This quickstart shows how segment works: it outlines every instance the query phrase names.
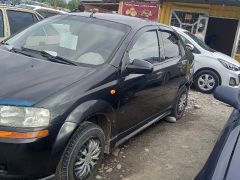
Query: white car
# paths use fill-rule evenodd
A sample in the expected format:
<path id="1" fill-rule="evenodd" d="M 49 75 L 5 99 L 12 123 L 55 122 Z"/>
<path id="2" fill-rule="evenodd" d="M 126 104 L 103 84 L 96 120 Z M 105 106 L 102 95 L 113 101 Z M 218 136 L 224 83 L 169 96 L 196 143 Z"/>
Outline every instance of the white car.
<path id="1" fill-rule="evenodd" d="M 204 93 L 211 93 L 218 85 L 229 86 L 234 88 L 238 88 L 240 83 L 240 63 L 234 59 L 222 53 L 216 51 L 207 46 L 205 43 L 189 32 L 189 31 L 175 27 L 173 27 L 178 33 L 186 45 L 190 49 L 191 49 L 194 55 L 194 61 L 195 59 L 194 68 L 194 84 L 195 88 Z"/>

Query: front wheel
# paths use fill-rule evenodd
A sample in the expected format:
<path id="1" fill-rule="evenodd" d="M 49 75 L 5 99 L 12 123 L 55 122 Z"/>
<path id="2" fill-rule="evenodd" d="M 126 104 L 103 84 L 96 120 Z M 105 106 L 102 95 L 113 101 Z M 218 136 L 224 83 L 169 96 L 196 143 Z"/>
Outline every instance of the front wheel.
<path id="1" fill-rule="evenodd" d="M 171 115 L 174 116 L 177 120 L 182 118 L 183 115 L 187 106 L 188 98 L 188 88 L 185 86 L 180 89 L 179 89 L 175 103 L 173 108 L 172 113 Z"/>
<path id="2" fill-rule="evenodd" d="M 203 93 L 212 93 L 216 87 L 220 84 L 220 81 L 218 76 L 214 71 L 210 70 L 203 70 L 199 72 L 198 72 L 195 77 L 194 81 L 194 85 L 197 90 Z"/>
<path id="3" fill-rule="evenodd" d="M 56 173 L 56 179 L 61 180 L 89 180 L 93 178 L 102 161 L 104 153 L 104 148 L 105 140 L 104 133 L 100 127 L 92 123 L 85 122 L 81 125 L 70 140 L 63 154 L 58 166 Z"/>

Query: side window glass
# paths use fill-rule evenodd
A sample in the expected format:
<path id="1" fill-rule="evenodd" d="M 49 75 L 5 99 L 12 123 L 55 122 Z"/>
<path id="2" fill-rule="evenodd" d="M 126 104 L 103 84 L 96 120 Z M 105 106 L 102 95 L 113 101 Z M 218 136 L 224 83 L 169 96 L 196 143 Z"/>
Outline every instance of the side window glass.
<path id="1" fill-rule="evenodd" d="M 179 42 L 178 38 L 174 33 L 166 31 L 163 31 L 161 32 L 162 36 L 164 48 L 165 56 L 166 61 L 168 59 L 179 57 L 181 54 L 181 52 L 179 46 Z"/>
<path id="2" fill-rule="evenodd" d="M 0 37 L 4 37 L 4 23 L 2 11 L 0 9 Z"/>
<path id="3" fill-rule="evenodd" d="M 20 31 L 34 23 L 34 21 L 33 14 L 31 13 L 19 11 L 9 10 L 7 10 L 7 12 L 10 28 L 11 34 L 14 34 L 18 32 L 19 31 Z"/>
<path id="4" fill-rule="evenodd" d="M 181 38 L 185 45 L 186 44 L 193 44 L 188 40 L 184 37 L 185 36 L 180 35 Z"/>
<path id="5" fill-rule="evenodd" d="M 133 46 L 131 50 L 129 52 L 129 57 L 131 61 L 135 59 L 144 60 L 154 64 L 159 62 L 159 47 L 157 33 L 156 31 L 148 31 L 150 32 L 146 32 L 140 36 Z"/>

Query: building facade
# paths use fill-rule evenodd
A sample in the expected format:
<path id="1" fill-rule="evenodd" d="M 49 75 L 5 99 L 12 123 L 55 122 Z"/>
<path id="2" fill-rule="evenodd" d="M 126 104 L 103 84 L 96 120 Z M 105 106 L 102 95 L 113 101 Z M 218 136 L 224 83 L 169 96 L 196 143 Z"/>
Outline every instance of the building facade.
<path id="1" fill-rule="evenodd" d="M 163 1 L 161 8 L 160 22 L 166 24 L 183 28 L 188 30 L 194 34 L 200 30 L 205 38 L 206 43 L 212 47 L 212 48 L 229 55 L 240 61 L 240 1 L 234 1 L 229 0 L 225 2 L 219 0 L 215 2 L 210 0 L 208 3 L 200 3 L 205 1 L 197 1 L 199 2 L 194 1 L 180 2 L 175 2 Z"/>
<path id="2" fill-rule="evenodd" d="M 174 26 L 180 27 L 188 30 L 194 34 L 200 32 L 204 38 L 206 43 L 211 47 L 216 50 L 224 53 L 233 57 L 240 62 L 240 0 L 164 0 L 154 1 L 154 0 L 148 3 L 160 3 L 160 9 L 159 22 L 169 25 Z M 119 12 L 121 15 L 121 10 L 122 2 L 120 2 L 119 8 Z"/>

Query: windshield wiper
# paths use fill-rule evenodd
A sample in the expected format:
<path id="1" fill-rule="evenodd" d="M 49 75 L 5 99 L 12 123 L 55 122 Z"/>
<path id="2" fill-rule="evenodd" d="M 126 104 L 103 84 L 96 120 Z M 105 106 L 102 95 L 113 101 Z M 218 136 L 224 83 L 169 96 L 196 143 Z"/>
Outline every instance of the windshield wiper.
<path id="1" fill-rule="evenodd" d="M 11 52 L 17 53 L 20 54 L 31 57 L 33 57 L 33 55 L 27 52 L 23 51 L 20 49 L 19 49 L 12 47 L 8 47 L 7 49 Z"/>
<path id="2" fill-rule="evenodd" d="M 65 64 L 77 66 L 77 64 L 73 62 L 72 61 L 59 56 L 55 56 L 45 51 L 41 51 L 33 49 L 29 49 L 29 48 L 22 47 L 21 49 L 21 53 L 23 53 L 27 52 L 41 55 L 41 56 L 46 58 L 51 61 L 54 62 Z"/>

